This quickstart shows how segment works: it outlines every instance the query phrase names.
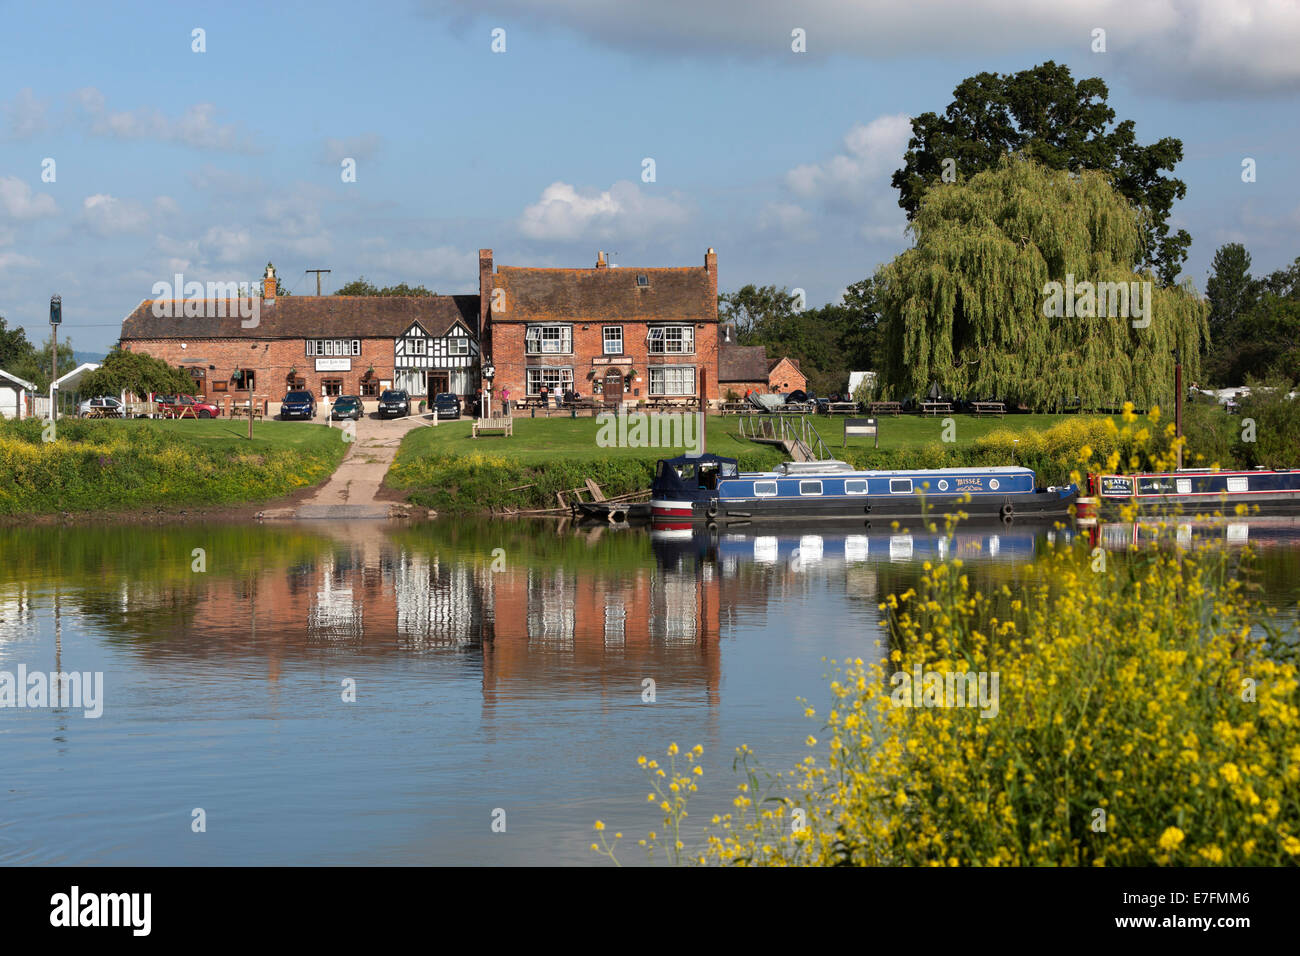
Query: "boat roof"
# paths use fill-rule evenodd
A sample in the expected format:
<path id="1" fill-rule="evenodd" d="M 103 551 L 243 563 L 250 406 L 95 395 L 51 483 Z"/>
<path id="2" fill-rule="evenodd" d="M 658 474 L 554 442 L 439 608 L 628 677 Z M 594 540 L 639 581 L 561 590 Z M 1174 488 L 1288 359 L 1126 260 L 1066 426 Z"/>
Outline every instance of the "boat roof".
<path id="1" fill-rule="evenodd" d="M 664 463 L 671 465 L 679 465 L 689 463 L 710 463 L 714 462 L 723 463 L 737 464 L 737 459 L 720 456 L 710 453 L 700 453 L 698 454 L 684 454 L 673 458 L 661 459 Z"/>
<path id="2" fill-rule="evenodd" d="M 905 477 L 1001 475 L 1034 475 L 1033 470 L 1026 467 L 1014 466 L 982 466 L 961 468 L 878 470 L 857 470 L 840 461 L 824 461 L 820 462 L 788 462 L 778 466 L 780 470 L 765 472 L 744 472 L 741 477 L 823 474 L 868 476 L 873 477 Z"/>

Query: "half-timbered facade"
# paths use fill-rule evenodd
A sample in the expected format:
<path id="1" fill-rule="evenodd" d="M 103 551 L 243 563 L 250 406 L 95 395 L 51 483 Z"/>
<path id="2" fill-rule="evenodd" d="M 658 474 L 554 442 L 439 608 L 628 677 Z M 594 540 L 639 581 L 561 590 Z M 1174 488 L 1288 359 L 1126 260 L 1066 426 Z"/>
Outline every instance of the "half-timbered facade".
<path id="1" fill-rule="evenodd" d="M 426 328 L 423 322 L 415 321 L 395 340 L 394 369 L 394 386 L 406 390 L 412 395 L 429 396 L 449 392 L 464 397 L 472 396 L 479 383 L 479 344 L 472 327 L 476 324 L 478 300 L 472 297 L 452 297 L 470 299 L 475 314 L 467 320 L 463 315 L 452 319 L 449 325 L 439 333 Z"/>

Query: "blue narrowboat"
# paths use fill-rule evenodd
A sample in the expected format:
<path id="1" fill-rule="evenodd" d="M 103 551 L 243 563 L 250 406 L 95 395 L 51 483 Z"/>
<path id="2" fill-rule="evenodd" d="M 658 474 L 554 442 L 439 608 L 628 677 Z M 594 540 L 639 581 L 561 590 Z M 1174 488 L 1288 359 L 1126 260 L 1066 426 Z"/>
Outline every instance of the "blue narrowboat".
<path id="1" fill-rule="evenodd" d="M 708 453 L 659 460 L 652 485 L 651 512 L 654 522 L 700 521 L 721 523 L 778 519 L 885 520 L 964 513 L 971 519 L 1065 518 L 1078 495 L 1077 486 L 1039 488 L 1033 470 L 1020 467 L 982 467 L 923 470 L 862 471 L 840 461 L 788 462 L 769 472 L 741 473 L 736 460 Z"/>
<path id="2" fill-rule="evenodd" d="M 1233 509 L 1239 503 L 1267 512 L 1300 510 L 1300 469 L 1236 471 L 1217 471 L 1209 469 L 1185 469 L 1167 473 L 1112 474 L 1090 475 L 1088 481 L 1103 508 L 1115 508 L 1135 502 L 1144 511 Z"/>

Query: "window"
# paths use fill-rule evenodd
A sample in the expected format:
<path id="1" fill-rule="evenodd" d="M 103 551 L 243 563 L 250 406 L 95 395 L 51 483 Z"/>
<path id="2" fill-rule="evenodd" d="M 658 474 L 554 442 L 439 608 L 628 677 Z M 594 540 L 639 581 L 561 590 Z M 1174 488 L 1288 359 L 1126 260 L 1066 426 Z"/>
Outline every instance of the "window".
<path id="1" fill-rule="evenodd" d="M 453 337 L 447 340 L 447 351 L 449 356 L 468 356 L 470 353 L 470 340 L 466 337 L 460 336 L 458 337 Z"/>
<path id="2" fill-rule="evenodd" d="M 901 493 L 908 494 L 912 493 L 912 479 L 898 479 L 890 478 L 890 490 L 891 494 L 896 493 Z"/>
<path id="3" fill-rule="evenodd" d="M 651 327 L 648 331 L 647 340 L 649 352 L 663 354 L 688 354 L 694 352 L 694 327 L 683 325 L 681 326 L 659 326 Z"/>
<path id="4" fill-rule="evenodd" d="M 231 375 L 230 381 L 232 389 L 241 390 L 252 390 L 255 386 L 255 372 L 251 370 L 240 370 Z"/>
<path id="5" fill-rule="evenodd" d="M 322 379 L 322 387 L 324 396 L 338 396 L 342 394 L 343 379 Z"/>
<path id="6" fill-rule="evenodd" d="M 411 338 L 407 340 L 407 353 L 411 355 L 422 356 L 426 354 L 427 340 L 421 336 L 417 338 Z"/>
<path id="7" fill-rule="evenodd" d="M 378 384 L 377 380 L 369 380 L 360 382 L 360 392 L 361 396 L 376 396 L 378 393 Z"/>
<path id="8" fill-rule="evenodd" d="M 775 496 L 777 493 L 777 483 L 774 481 L 756 481 L 754 484 L 754 495 L 760 497 Z"/>
<path id="9" fill-rule="evenodd" d="M 572 354 L 572 325 L 547 325 L 545 326 L 532 326 L 526 329 L 526 354 Z"/>
<path id="10" fill-rule="evenodd" d="M 551 394 L 560 394 L 573 389 L 573 369 L 569 367 L 531 367 L 526 369 L 526 395 L 531 396 L 538 396 L 544 386 Z"/>
<path id="11" fill-rule="evenodd" d="M 858 495 L 867 493 L 867 481 L 864 479 L 851 479 L 845 481 L 845 493 L 849 495 Z"/>
<path id="12" fill-rule="evenodd" d="M 691 366 L 650 366 L 649 371 L 649 395 L 654 396 L 687 396 L 695 394 L 695 369 Z"/>
<path id="13" fill-rule="evenodd" d="M 622 354 L 623 350 L 623 330 L 621 326 L 605 326 L 603 329 L 603 353 L 607 355 L 616 354 Z"/>
<path id="14" fill-rule="evenodd" d="M 361 343 L 360 339 L 342 340 L 308 339 L 306 343 L 306 356 L 311 357 L 356 356 L 361 355 Z"/>
<path id="15" fill-rule="evenodd" d="M 820 496 L 822 493 L 822 482 L 819 480 L 805 480 L 799 482 L 799 491 L 800 495 L 807 495 Z"/>
<path id="16" fill-rule="evenodd" d="M 648 287 L 649 283 L 648 280 L 648 276 L 645 274 L 637 274 L 637 283 L 638 287 Z"/>

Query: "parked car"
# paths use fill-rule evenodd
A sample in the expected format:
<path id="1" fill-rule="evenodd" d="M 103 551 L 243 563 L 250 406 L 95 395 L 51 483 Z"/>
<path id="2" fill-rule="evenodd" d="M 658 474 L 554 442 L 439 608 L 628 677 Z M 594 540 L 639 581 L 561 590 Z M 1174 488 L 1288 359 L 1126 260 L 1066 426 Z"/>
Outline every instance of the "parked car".
<path id="1" fill-rule="evenodd" d="M 360 396 L 351 395 L 336 397 L 331 410 L 331 419 L 337 421 L 348 419 L 356 421 L 364 416 L 364 406 Z"/>
<path id="2" fill-rule="evenodd" d="M 409 395 L 405 390 L 389 389 L 381 393 L 377 407 L 378 414 L 381 419 L 393 417 L 403 417 L 410 414 L 410 400 Z"/>
<path id="3" fill-rule="evenodd" d="M 281 406 L 280 419 L 285 420 L 292 418 L 314 419 L 317 409 L 315 396 L 308 390 L 295 390 L 287 393 L 282 401 Z"/>
<path id="4" fill-rule="evenodd" d="M 78 406 L 78 414 L 82 417 L 88 417 L 93 411 L 98 415 L 122 416 L 125 410 L 123 404 L 119 399 L 109 396 L 98 396 L 81 402 Z"/>
<path id="5" fill-rule="evenodd" d="M 191 417 L 206 419 L 217 417 L 220 413 L 219 408 L 215 405 L 188 395 L 176 396 L 155 396 L 155 400 L 158 404 L 159 410 L 167 418 Z"/>
<path id="6" fill-rule="evenodd" d="M 461 415 L 461 409 L 459 397 L 452 393 L 440 393 L 434 396 L 433 408 L 439 420 L 448 419 L 459 419 Z"/>

